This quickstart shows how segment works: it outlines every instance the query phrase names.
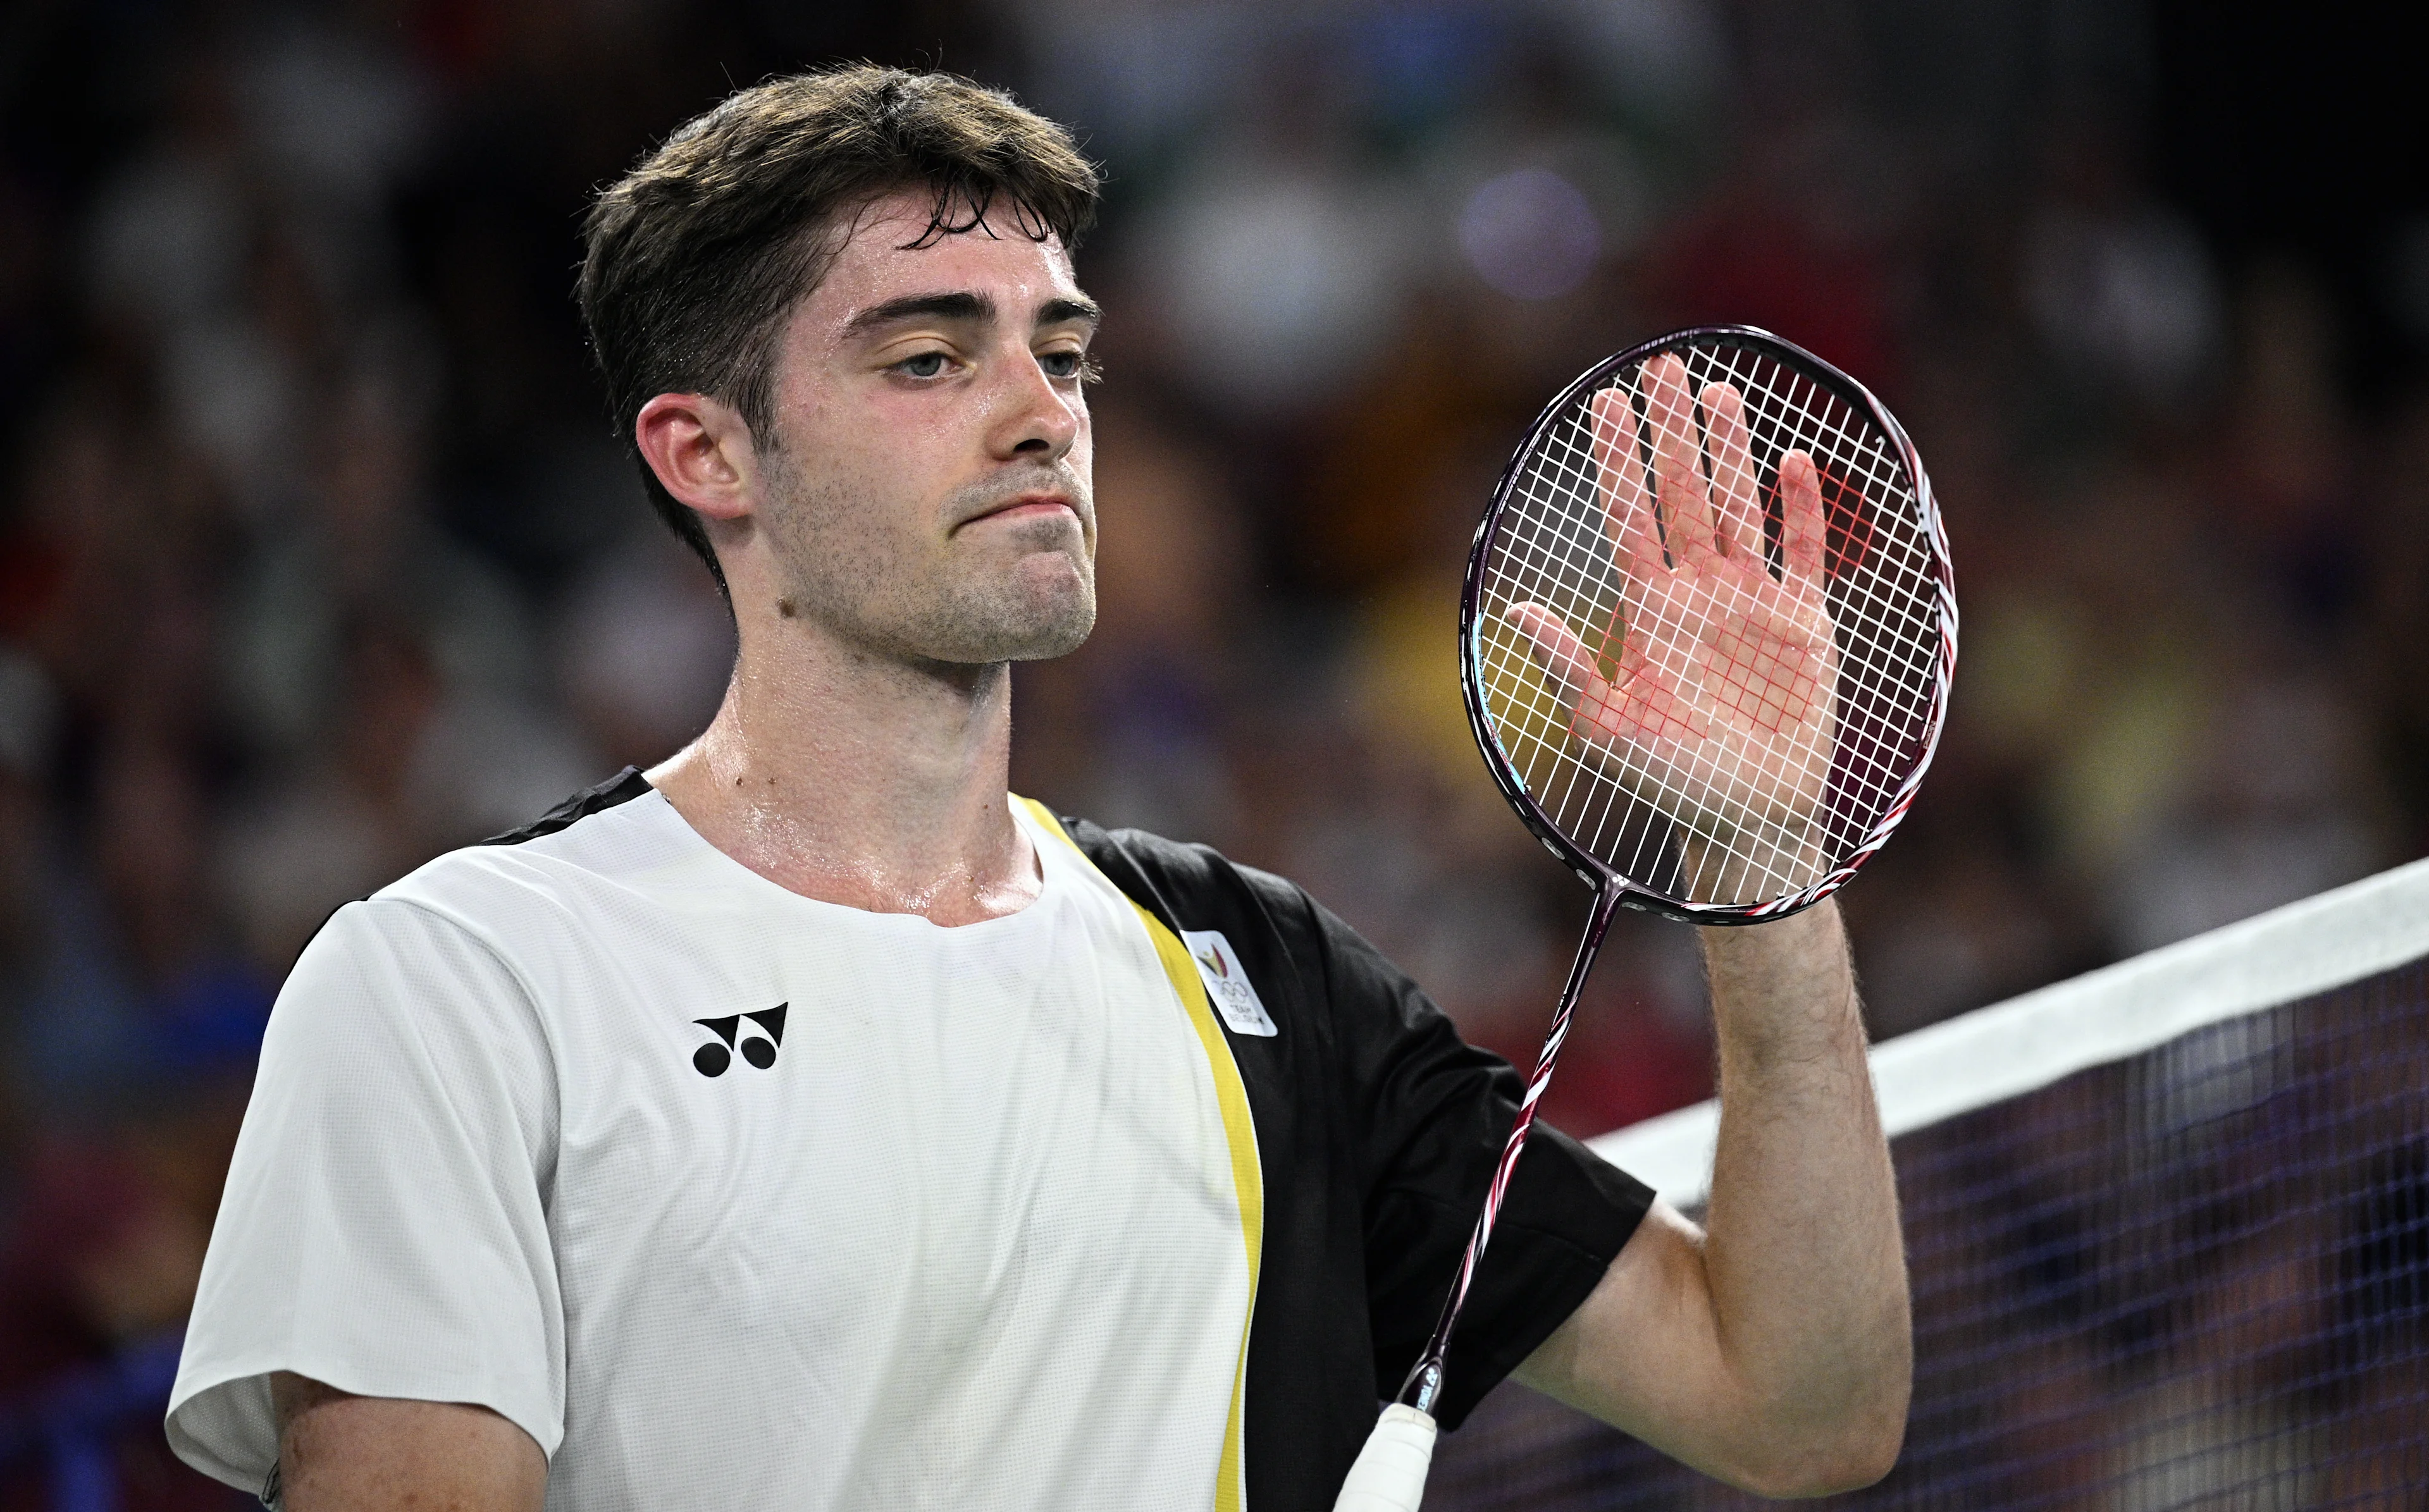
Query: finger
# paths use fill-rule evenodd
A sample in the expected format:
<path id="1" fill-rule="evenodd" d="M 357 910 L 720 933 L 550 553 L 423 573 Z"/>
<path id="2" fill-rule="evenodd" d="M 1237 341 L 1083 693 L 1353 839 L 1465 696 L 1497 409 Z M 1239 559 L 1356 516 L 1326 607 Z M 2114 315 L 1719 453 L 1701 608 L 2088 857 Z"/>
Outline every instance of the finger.
<path id="1" fill-rule="evenodd" d="M 1580 692 L 1600 677 L 1593 656 L 1580 638 L 1562 618 L 1545 606 L 1528 602 L 1512 607 L 1510 621 L 1526 640 L 1530 656 L 1552 682 L 1557 695 L 1564 705 L 1574 705 Z"/>
<path id="2" fill-rule="evenodd" d="M 1707 386 L 1701 393 L 1711 468 L 1712 491 L 1718 518 L 1716 536 L 1725 554 L 1760 565 L 1763 558 L 1762 517 L 1757 490 L 1748 427 L 1740 392 L 1732 384 L 1719 383 Z"/>
<path id="3" fill-rule="evenodd" d="M 1541 605 L 1529 603 L 1513 607 L 1510 620 L 1527 639 L 1529 653 L 1548 678 L 1574 731 L 1581 736 L 1612 740 L 1649 739 L 1660 733 L 1601 672 L 1588 648 L 1562 618 Z"/>
<path id="4" fill-rule="evenodd" d="M 1622 386 L 1598 391 L 1590 403 L 1589 422 L 1607 533 L 1620 549 L 1623 565 L 1632 578 L 1646 581 L 1668 568 L 1655 522 L 1639 445 L 1639 425 L 1629 391 Z"/>
<path id="5" fill-rule="evenodd" d="M 1826 528 L 1818 470 L 1809 453 L 1799 451 L 1787 452 L 1781 460 L 1778 482 L 1782 507 L 1782 551 L 1785 580 L 1790 586 L 1806 591 L 1821 590 L 1826 547 Z"/>
<path id="6" fill-rule="evenodd" d="M 1718 553 L 1710 509 L 1700 464 L 1701 444 L 1684 366 L 1677 357 L 1665 353 L 1647 363 L 1644 370 L 1649 421 L 1653 428 L 1653 454 L 1657 506 L 1672 554 L 1681 562 L 1694 562 Z"/>

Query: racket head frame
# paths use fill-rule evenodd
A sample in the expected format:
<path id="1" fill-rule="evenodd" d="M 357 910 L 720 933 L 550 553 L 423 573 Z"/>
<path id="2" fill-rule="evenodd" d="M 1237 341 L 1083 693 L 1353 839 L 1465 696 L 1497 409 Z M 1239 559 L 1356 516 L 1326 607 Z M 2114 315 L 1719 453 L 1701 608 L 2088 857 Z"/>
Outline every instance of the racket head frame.
<path id="1" fill-rule="evenodd" d="M 1933 758 L 1945 718 L 1957 655 L 1958 617 L 1953 571 L 1943 521 L 1921 458 L 1900 422 L 1868 388 L 1824 359 L 1767 331 L 1750 325 L 1699 325 L 1659 337 L 1598 362 L 1562 389 L 1539 413 L 1502 471 L 1472 543 L 1462 596 L 1459 624 L 1462 698 L 1473 734 L 1499 790 L 1522 821 L 1551 854 L 1590 887 L 1617 894 L 1619 905 L 1707 926 L 1748 925 L 1782 918 L 1814 905 L 1838 891 L 1883 844 L 1908 812 Z M 1757 904 L 1700 903 L 1675 898 L 1627 877 L 1570 839 L 1530 793 L 1503 748 L 1483 700 L 1480 640 L 1488 567 L 1504 517 L 1544 435 L 1613 375 L 1670 352 L 1718 339 L 1754 349 L 1836 396 L 1878 425 L 1914 483 L 1914 502 L 1923 534 L 1930 542 L 1939 639 L 1919 755 L 1890 801 L 1844 859 L 1812 884 L 1778 898 Z"/>

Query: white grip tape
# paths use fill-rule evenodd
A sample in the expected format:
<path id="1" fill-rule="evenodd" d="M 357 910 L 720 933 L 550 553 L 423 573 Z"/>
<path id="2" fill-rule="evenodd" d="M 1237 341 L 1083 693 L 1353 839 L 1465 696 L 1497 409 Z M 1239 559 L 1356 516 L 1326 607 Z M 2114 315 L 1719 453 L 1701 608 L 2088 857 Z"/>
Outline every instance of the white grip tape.
<path id="1" fill-rule="evenodd" d="M 1348 1473 L 1333 1512 L 1417 1512 L 1422 1499 L 1437 1433 L 1433 1418 L 1410 1405 L 1396 1404 L 1385 1409 Z"/>

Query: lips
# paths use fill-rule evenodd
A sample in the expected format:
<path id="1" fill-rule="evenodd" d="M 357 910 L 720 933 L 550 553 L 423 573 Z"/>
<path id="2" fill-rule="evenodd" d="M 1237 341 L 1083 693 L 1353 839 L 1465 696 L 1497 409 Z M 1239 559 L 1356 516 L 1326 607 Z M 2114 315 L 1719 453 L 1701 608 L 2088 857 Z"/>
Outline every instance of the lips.
<path id="1" fill-rule="evenodd" d="M 1017 495 L 970 517 L 964 521 L 965 525 L 989 519 L 1028 518 L 1058 512 L 1076 515 L 1076 509 L 1067 497 L 1060 493 L 1034 491 Z"/>

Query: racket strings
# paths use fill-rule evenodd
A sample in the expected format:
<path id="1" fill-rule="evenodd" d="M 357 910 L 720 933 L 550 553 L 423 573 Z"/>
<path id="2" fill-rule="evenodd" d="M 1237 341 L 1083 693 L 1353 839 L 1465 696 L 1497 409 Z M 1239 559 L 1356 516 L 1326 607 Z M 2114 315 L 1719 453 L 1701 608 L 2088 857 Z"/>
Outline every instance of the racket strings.
<path id="1" fill-rule="evenodd" d="M 1623 807 L 1590 782 L 1572 784 L 1571 796 L 1587 801 L 1568 803 L 1558 816 L 1589 849 L 1602 854 L 1613 824 L 1622 818 Z M 1724 777 L 1713 759 L 1699 760 L 1665 785 L 1688 798 L 1693 813 L 1741 798 L 1747 785 L 1734 768 Z M 1577 551 L 1562 551 L 1551 595 L 1538 591 L 1530 595 L 1508 594 L 1510 600 L 1558 597 L 1609 600 L 1618 588 L 1605 555 L 1579 571 Z M 1625 633 L 1691 633 L 1699 629 L 1692 600 L 1680 595 L 1668 594 L 1637 602 Z M 1772 825 L 1738 838 L 1737 850 L 1753 860 L 1769 879 L 1785 879 L 1778 863 L 1795 848 L 1796 840 L 1781 826 Z M 1529 689 L 1529 722 L 1541 726 L 1563 723 L 1569 711 L 1553 690 L 1538 686 Z M 1642 873 L 1654 834 L 1641 831 L 1624 869 Z M 1561 748 L 1555 754 L 1588 777 L 1597 776 L 1575 749 Z M 1548 558 L 1539 542 L 1529 542 L 1539 573 Z M 1719 693 L 1720 701 L 1730 702 L 1738 690 L 1726 685 Z M 1577 819 L 1591 819 L 1591 827 L 1578 833 Z M 1706 831 L 1702 837 L 1711 842 L 1723 839 L 1717 831 Z M 1690 890 L 1710 892 L 1691 879 Z M 1511 648 L 1499 648 L 1506 660 Z"/>
<path id="2" fill-rule="evenodd" d="M 1589 853 L 1638 882 L 1694 902 L 1746 903 L 1805 890 L 1848 860 L 1896 797 L 1926 734 L 1940 582 L 1932 533 L 1901 452 L 1870 418 L 1832 391 L 1753 349 L 1718 345 L 1687 347 L 1685 413 L 1673 415 L 1639 365 L 1603 386 L 1628 407 L 1634 436 L 1597 436 L 1593 395 L 1582 396 L 1546 428 L 1515 480 L 1486 564 L 1475 649 L 1487 713 L 1513 768 L 1555 825 Z M 1670 444 L 1689 436 L 1716 542 L 1754 560 L 1776 585 L 1788 583 L 1789 524 L 1779 466 L 1792 451 L 1812 458 L 1823 492 L 1822 602 L 1827 617 L 1823 718 L 1792 718 L 1797 698 L 1713 613 L 1717 600 L 1675 570 L 1687 554 L 1675 488 L 1657 481 L 1666 424 Z M 1740 744 L 1646 739 L 1641 731 L 1589 740 L 1578 733 L 1581 690 L 1546 672 L 1514 614 L 1534 605 L 1571 627 L 1605 679 L 1625 682 L 1630 645 L 1694 649 L 1710 710 L 1734 710 L 1750 735 Z M 1672 574 L 1629 572 L 1622 534 L 1627 486 L 1607 476 L 1606 459 L 1641 469 L 1632 487 L 1663 503 L 1656 518 Z M 1813 816 L 1796 823 L 1760 811 L 1766 783 L 1822 795 Z M 1735 393 L 1743 447 L 1723 445 L 1725 384 Z M 1692 872 L 1679 842 L 1701 839 Z"/>

